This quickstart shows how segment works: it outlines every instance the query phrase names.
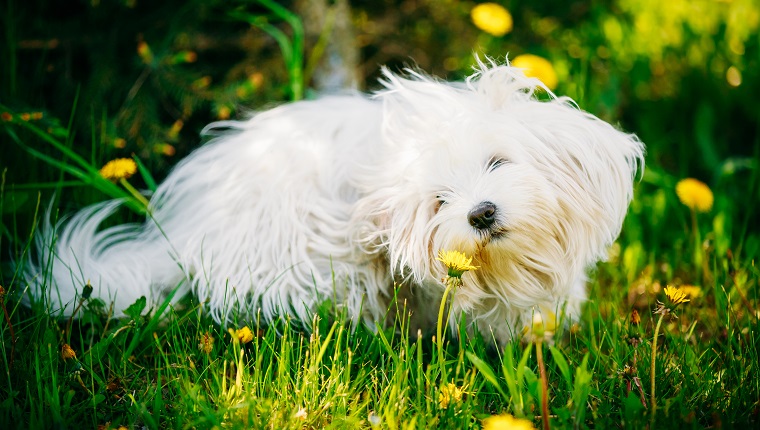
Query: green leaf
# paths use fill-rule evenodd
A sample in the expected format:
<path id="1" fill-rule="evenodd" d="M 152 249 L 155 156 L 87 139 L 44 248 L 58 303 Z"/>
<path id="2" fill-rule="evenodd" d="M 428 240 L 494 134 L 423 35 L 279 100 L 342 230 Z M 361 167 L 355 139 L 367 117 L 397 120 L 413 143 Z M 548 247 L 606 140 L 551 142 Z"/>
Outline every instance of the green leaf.
<path id="1" fill-rule="evenodd" d="M 136 321 L 140 317 L 147 304 L 147 300 L 145 296 L 141 296 L 132 304 L 128 308 L 124 309 L 124 313 Z"/>
<path id="2" fill-rule="evenodd" d="M 642 417 L 646 416 L 643 412 L 644 408 L 639 398 L 632 389 L 624 400 L 624 406 L 625 428 L 642 428 L 634 424 L 642 421 Z"/>
<path id="3" fill-rule="evenodd" d="M 580 366 L 576 368 L 575 380 L 574 382 L 572 398 L 575 409 L 575 424 L 576 428 L 583 422 L 586 410 L 586 401 L 591 391 L 591 386 L 590 384 L 593 376 L 592 372 L 588 370 L 588 364 L 589 354 L 586 352 Z"/>
<path id="4" fill-rule="evenodd" d="M 152 191 L 155 192 L 157 188 L 157 184 L 154 178 L 150 172 L 137 156 L 133 155 L 133 159 L 137 165 L 139 171 L 141 176 L 145 182 L 147 187 Z"/>
<path id="5" fill-rule="evenodd" d="M 10 190 L 3 196 L 2 205 L 0 205 L 1 213 L 7 214 L 16 212 L 25 203 L 30 200 L 31 192 L 25 191 Z"/>
<path id="6" fill-rule="evenodd" d="M 562 352 L 554 346 L 550 346 L 550 350 L 554 362 L 560 371 L 568 386 L 572 386 L 572 377 L 569 366 Z"/>
<path id="7" fill-rule="evenodd" d="M 509 397 L 506 394 L 501 387 L 495 374 L 489 365 L 484 361 L 467 350 L 466 355 L 468 359 L 484 377 L 487 381 L 493 385 L 504 399 L 508 401 Z"/>
<path id="8" fill-rule="evenodd" d="M 92 405 L 95 406 L 101 403 L 105 400 L 105 396 L 102 394 L 99 393 L 92 397 Z"/>
<path id="9" fill-rule="evenodd" d="M 147 324 L 143 327 L 138 328 L 137 332 L 124 353 L 124 357 L 130 357 L 140 342 L 144 335 L 152 333 L 162 320 L 165 311 L 172 302 L 175 295 L 180 291 L 184 281 L 183 280 L 169 293 L 159 307 L 156 308 Z M 141 304 L 141 307 L 137 315 L 132 318 L 137 319 L 146 305 L 145 297 L 143 296 L 129 308 L 135 307 Z M 125 310 L 125 314 L 132 316 L 132 315 Z"/>

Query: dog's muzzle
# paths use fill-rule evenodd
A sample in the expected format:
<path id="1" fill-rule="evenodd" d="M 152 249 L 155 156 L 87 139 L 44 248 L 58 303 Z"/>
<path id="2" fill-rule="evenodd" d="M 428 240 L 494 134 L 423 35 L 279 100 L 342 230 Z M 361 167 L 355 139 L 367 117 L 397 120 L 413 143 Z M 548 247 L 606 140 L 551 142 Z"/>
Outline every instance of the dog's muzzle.
<path id="1" fill-rule="evenodd" d="M 468 214 L 468 221 L 471 226 L 479 230 L 487 230 L 492 227 L 496 220 L 496 216 L 497 206 L 487 200 L 476 205 Z"/>

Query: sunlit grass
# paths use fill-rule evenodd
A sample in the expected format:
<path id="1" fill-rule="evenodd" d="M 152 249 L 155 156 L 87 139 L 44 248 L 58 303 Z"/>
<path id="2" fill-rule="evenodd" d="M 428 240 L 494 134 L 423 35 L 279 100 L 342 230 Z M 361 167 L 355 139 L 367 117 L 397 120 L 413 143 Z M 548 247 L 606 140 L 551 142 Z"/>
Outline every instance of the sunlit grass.
<path id="1" fill-rule="evenodd" d="M 148 315 L 139 303 L 124 321 L 107 321 L 96 301 L 82 306 L 82 318 L 70 325 L 52 319 L 39 310 L 23 308 L 7 296 L 4 301 L 17 341 L 13 353 L 9 323 L 2 324 L 3 379 L 0 421 L 26 428 L 48 428 L 57 426 L 179 428 L 479 428 L 487 417 L 507 414 L 541 427 L 544 416 L 551 428 L 628 426 L 641 429 L 652 419 L 655 427 L 667 428 L 679 425 L 698 427 L 757 422 L 759 386 L 757 290 L 759 274 L 752 258 L 740 259 L 707 253 L 711 271 L 699 291 L 663 289 L 666 283 L 679 281 L 668 267 L 677 267 L 686 277 L 691 269 L 703 274 L 688 257 L 680 261 L 659 250 L 644 252 L 638 245 L 620 241 L 622 256 L 632 247 L 643 254 L 632 283 L 619 256 L 599 266 L 582 320 L 556 335 L 554 344 L 525 344 L 519 339 L 500 350 L 462 331 L 460 340 L 449 337 L 439 344 L 431 333 L 409 333 L 403 320 L 384 330 L 351 326 L 325 306 L 315 318 L 311 334 L 295 328 L 286 321 L 266 327 L 249 320 L 227 328 L 217 327 L 201 308 L 188 301 L 183 310 L 170 311 L 166 320 Z M 541 367 L 536 355 L 540 346 L 546 371 L 548 416 L 542 412 Z M 658 310 L 676 306 L 680 303 L 677 319 Z M 486 420 L 490 427 L 507 419 Z M 643 381 L 654 381 L 655 392 Z"/>
<path id="2" fill-rule="evenodd" d="M 676 180 L 659 173 L 655 180 L 646 179 L 639 188 L 620 240 L 611 248 L 609 261 L 600 264 L 589 283 L 590 296 L 581 320 L 570 325 L 540 320 L 524 336 L 499 349 L 459 326 L 458 337 L 444 331 L 448 317 L 445 304 L 433 304 L 440 312 L 437 333 L 410 332 L 402 319 L 388 327 L 353 326 L 328 303 L 320 308 L 309 333 L 286 320 L 266 326 L 249 319 L 227 327 L 216 326 L 200 305 L 187 298 L 182 308 L 149 311 L 141 299 L 127 310 L 125 320 L 110 320 L 108 305 L 90 297 L 84 284 L 78 320 L 59 321 L 49 317 L 41 303 L 21 307 L 18 297 L 25 287 L 16 270 L 1 292 L 4 323 L 0 326 L 3 373 L 0 385 L 0 422 L 21 428 L 73 427 L 136 428 L 477 428 L 512 421 L 544 428 L 716 426 L 756 423 L 760 406 L 758 295 L 760 240 L 717 190 L 709 208 L 698 214 L 676 194 Z M 467 270 L 478 270 L 465 255 L 452 251 L 439 256 L 451 274 L 445 284 L 455 293 L 457 277 Z M 99 173 L 82 158 L 75 161 L 83 179 Z M 63 152 L 69 150 L 51 135 L 44 141 Z M 14 232 L 13 237 L 30 237 L 29 233 Z M 28 240 L 17 248 L 29 252 Z"/>
<path id="3" fill-rule="evenodd" d="M 693 126 L 700 155 L 680 154 L 669 145 L 693 145 L 691 135 L 661 137 L 656 128 L 635 130 L 655 137 L 647 141 L 651 158 L 673 161 L 672 171 L 690 171 L 689 160 L 702 159 L 715 176 L 710 189 L 668 174 L 654 163 L 648 165 L 618 242 L 610 249 L 610 258 L 593 271 L 581 321 L 544 329 L 497 349 L 460 327 L 459 338 L 445 333 L 445 303 L 432 304 L 441 317 L 437 333 L 414 333 L 402 319 L 387 327 L 351 326 L 329 303 L 320 308 L 311 333 L 286 320 L 266 326 L 249 319 L 221 328 L 189 297 L 182 308 L 149 313 L 144 302 L 135 303 L 124 320 L 109 320 L 107 305 L 84 299 L 76 321 L 51 319 L 40 302 L 27 309 L 19 301 L 25 287 L 16 269 L 3 272 L 0 294 L 0 428 L 333 428 L 397 429 L 550 427 L 555 428 L 753 428 L 760 419 L 760 328 L 758 320 L 760 238 L 756 227 L 758 174 L 757 155 L 720 159 L 722 118 L 709 102 Z M 90 199 L 123 198 L 137 214 L 145 211 L 144 197 L 123 178 L 105 179 L 100 171 L 108 139 L 92 139 L 92 151 L 86 158 L 74 150 L 74 114 L 66 127 L 42 111 L 18 112 L 0 103 L 0 134 L 6 143 L 55 169 L 53 175 L 29 175 L 32 181 L 59 176 L 58 180 L 9 186 L 4 173 L 0 190 L 0 211 L 10 222 L 0 225 L 0 255 L 21 261 L 30 250 L 31 232 L 17 226 L 33 225 L 45 204 L 38 191 L 61 193 L 62 189 L 98 190 Z M 232 11 L 228 17 L 261 28 L 276 41 L 287 67 L 289 98 L 303 98 L 315 53 L 305 61 L 303 27 L 296 16 L 270 0 L 264 8 L 289 25 L 286 33 L 261 16 Z M 636 50 L 663 48 L 648 37 L 623 37 L 641 31 L 641 26 L 621 27 L 617 17 L 589 20 L 587 26 L 605 28 L 611 65 L 628 64 Z M 567 81 L 571 61 L 555 50 L 551 55 L 565 91 L 591 110 L 618 90 L 581 73 L 583 85 Z M 661 33 L 665 35 L 701 19 L 717 20 L 722 13 L 695 14 L 684 8 L 676 13 L 643 7 L 629 12 L 644 19 L 671 16 Z M 661 81 L 681 79 L 684 68 L 669 68 L 650 82 L 632 70 L 634 90 L 648 96 L 672 88 Z M 146 42 L 139 42 L 137 54 L 147 69 L 159 74 L 157 55 Z M 668 117 L 634 104 L 627 107 L 643 126 Z M 135 157 L 139 181 L 155 191 L 152 173 Z M 219 119 L 230 117 L 230 108 L 219 100 L 214 101 Z M 191 81 L 198 92 L 210 85 L 210 76 Z M 499 33 L 513 30 L 512 17 L 501 20 Z M 457 268 L 471 267 L 464 255 L 452 261 Z M 734 65 L 733 82 L 747 86 Z M 744 39 L 735 37 L 730 46 L 744 48 Z M 696 47 L 691 38 L 672 39 Z M 174 137 L 182 125 L 172 118 Z M 662 66 L 662 60 L 653 60 L 649 69 Z M 191 62 L 188 51 L 177 62 Z M 562 41 L 562 50 L 579 46 Z M 11 89 L 19 78 L 8 74 Z M 710 8 L 724 8 L 723 2 L 712 2 Z M 1 160 L 9 166 L 23 158 Z M 694 98 L 683 97 L 684 103 L 696 103 Z M 7 29 L 15 22 L 8 13 Z M 556 330 L 547 343 L 546 332 Z M 674 318 L 675 300 L 681 303 Z M 746 196 L 739 206 L 735 196 Z M 608 76 L 605 66 L 596 72 Z M 98 128 L 109 129 L 104 119 Z"/>

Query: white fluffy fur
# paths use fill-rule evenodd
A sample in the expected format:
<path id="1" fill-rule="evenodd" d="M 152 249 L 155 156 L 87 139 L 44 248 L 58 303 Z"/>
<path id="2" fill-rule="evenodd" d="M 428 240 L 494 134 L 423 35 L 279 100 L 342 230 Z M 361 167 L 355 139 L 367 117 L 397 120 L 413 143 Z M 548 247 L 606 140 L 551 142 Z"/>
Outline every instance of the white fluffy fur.
<path id="1" fill-rule="evenodd" d="M 284 105 L 239 122 L 227 121 L 210 125 L 207 131 L 218 136 L 179 163 L 149 202 L 153 216 L 143 224 L 96 229 L 121 203 L 112 201 L 85 208 L 61 226 L 45 225 L 38 239 L 39 254 L 27 273 L 32 295 L 45 295 L 53 310 L 69 316 L 83 285 L 90 280 L 97 296 L 114 301 L 117 314 L 143 294 L 153 306 L 175 287 L 195 293 L 221 324 L 236 316 L 261 315 L 266 321 L 288 314 L 306 323 L 318 302 L 329 298 L 346 307 L 351 316 L 370 322 L 383 320 L 398 285 L 420 324 L 434 320 L 442 291 L 443 266 L 435 258 L 439 250 L 459 250 L 473 256 L 480 269 L 463 275 L 464 286 L 454 295 L 452 319 L 464 313 L 469 323 L 488 336 L 504 342 L 535 310 L 563 308 L 570 316 L 577 315 L 585 294 L 585 270 L 605 256 L 607 247 L 616 239 L 631 198 L 634 176 L 643 163 L 643 147 L 635 136 L 623 133 L 594 116 L 581 111 L 566 97 L 540 103 L 532 93 L 541 83 L 510 66 L 484 65 L 463 84 L 440 82 L 413 72 L 406 79 L 385 71 L 384 90 L 369 98 L 360 95 L 334 96 Z M 468 212 L 485 200 L 496 205 L 496 224 L 487 231 L 479 231 L 468 223 Z M 488 165 L 493 159 L 503 159 L 500 166 Z"/>

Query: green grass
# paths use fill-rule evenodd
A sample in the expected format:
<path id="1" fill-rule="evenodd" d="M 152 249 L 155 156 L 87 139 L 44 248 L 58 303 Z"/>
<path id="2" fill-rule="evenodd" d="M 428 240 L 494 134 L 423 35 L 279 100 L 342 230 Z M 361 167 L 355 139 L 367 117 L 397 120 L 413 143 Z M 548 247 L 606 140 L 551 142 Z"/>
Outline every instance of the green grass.
<path id="1" fill-rule="evenodd" d="M 483 418 L 505 412 L 531 421 L 541 428 L 540 372 L 535 355 L 540 346 L 546 361 L 550 423 L 552 428 L 618 427 L 643 428 L 653 420 L 653 428 L 738 426 L 757 423 L 760 406 L 760 327 L 758 323 L 758 237 L 751 232 L 735 242 L 725 231 L 746 231 L 747 224 L 732 224 L 725 215 L 731 205 L 718 194 L 713 212 L 697 215 L 698 235 L 693 232 L 688 209 L 680 204 L 672 191 L 647 180 L 641 185 L 620 241 L 612 248 L 610 261 L 600 264 L 590 283 L 590 298 L 580 322 L 555 335 L 554 344 L 532 345 L 516 340 L 502 349 L 487 345 L 482 339 L 462 332 L 459 338 L 447 338 L 440 352 L 431 334 L 408 333 L 402 321 L 374 332 L 363 326 L 354 327 L 335 316 L 329 303 L 320 309 L 312 334 L 294 328 L 286 322 L 263 327 L 254 321 L 240 321 L 234 328 L 249 326 L 256 336 L 245 345 L 217 325 L 188 297 L 183 310 L 170 309 L 165 320 L 148 313 L 141 302 L 132 307 L 126 320 L 108 320 L 103 302 L 84 300 L 81 319 L 71 322 L 52 319 L 38 306 L 22 307 L 16 298 L 25 285 L 16 277 L 6 287 L 4 306 L 7 316 L 0 327 L 3 372 L 0 387 L 0 420 L 6 428 L 116 427 L 149 428 L 480 428 Z M 667 302 L 661 289 L 667 284 L 698 284 L 701 294 L 674 311 L 678 318 L 665 317 L 660 330 L 655 364 L 656 416 L 651 417 L 651 363 L 656 301 Z M 450 382 L 465 393 L 444 407 L 439 395 Z M 62 359 L 61 347 L 70 344 L 77 358 Z M 215 339 L 207 352 L 200 346 L 203 337 Z M 635 308 L 641 315 L 641 324 L 632 324 L 631 314 Z M 651 247 L 650 243 L 665 240 L 671 245 Z"/>
<path id="2" fill-rule="evenodd" d="M 255 26 L 274 40 L 288 79 L 283 87 L 267 82 L 255 96 L 301 99 L 323 46 L 306 55 L 303 27 L 296 15 L 268 0 L 255 8 L 203 9 L 203 1 L 185 5 L 186 12 L 170 17 L 159 7 L 138 13 L 154 13 L 157 27 L 143 34 L 155 49 L 156 62 L 134 59 L 135 31 L 119 33 L 127 42 L 87 46 L 78 81 L 59 71 L 44 77 L 39 71 L 69 59 L 52 49 L 50 62 L 16 48 L 29 23 L 41 23 L 21 16 L 11 2 L 0 15 L 8 43 L 0 44 L 1 68 L 9 78 L 0 81 L 0 114 L 13 114 L 0 120 L 2 152 L 0 190 L 0 255 L 4 264 L 0 279 L 4 292 L 0 324 L 0 428 L 306 428 L 380 428 L 387 429 L 480 428 L 486 417 L 507 412 L 542 428 L 540 349 L 545 364 L 550 428 L 754 428 L 760 420 L 760 232 L 757 222 L 760 205 L 760 146 L 754 97 L 757 43 L 747 41 L 744 87 L 728 91 L 719 82 L 692 68 L 673 69 L 674 96 L 660 100 L 630 94 L 658 83 L 650 74 L 650 57 L 638 59 L 644 67 L 622 69 L 567 58 L 565 36 L 582 33 L 590 51 L 609 43 L 598 32 L 611 12 L 597 7 L 574 28 L 569 21 L 541 38 L 552 58 L 571 71 L 562 91 L 575 97 L 584 108 L 622 120 L 648 144 L 648 164 L 619 240 L 592 274 L 582 320 L 555 334 L 552 343 L 529 344 L 518 339 L 502 348 L 490 347 L 483 339 L 460 331 L 460 336 L 434 340 L 432 333 L 409 333 L 403 320 L 377 330 L 348 324 L 327 302 L 319 311 L 311 334 L 285 321 L 267 327 L 246 319 L 229 328 L 251 327 L 254 338 L 243 344 L 225 328 L 217 326 L 192 297 L 159 318 L 136 302 L 125 320 L 109 320 L 106 304 L 86 299 L 76 321 L 51 319 L 40 303 L 28 308 L 19 302 L 26 286 L 8 260 L 21 261 L 32 250 L 30 237 L 51 193 L 62 215 L 102 198 L 124 198 L 135 213 L 143 207 L 130 190 L 102 179 L 96 169 L 117 152 L 113 141 L 126 136 L 141 171 L 134 185 L 152 190 L 164 167 L 154 148 L 181 140 L 164 132 L 178 119 L 191 120 L 190 113 L 248 103 L 239 90 L 249 79 L 226 71 L 241 69 L 210 56 L 192 66 L 166 60 L 187 49 L 178 33 L 214 34 L 206 26 L 228 29 L 230 40 L 239 37 L 235 23 Z M 676 181 L 690 174 L 709 179 L 716 201 L 708 213 L 692 214 L 675 196 Z M 502 40 L 478 37 L 495 56 L 526 49 L 537 42 L 525 18 L 544 19 L 525 2 L 523 23 L 516 19 L 515 34 Z M 666 302 L 664 286 L 697 286 L 700 293 L 661 321 L 652 368 L 657 301 Z M 453 26 L 448 40 L 440 33 L 409 43 L 416 49 L 430 41 L 473 42 Z M 427 49 L 431 55 L 459 55 L 463 75 L 473 46 L 461 50 Z M 112 9 L 90 7 L 95 21 L 112 27 Z M 25 121 L 19 112 L 36 111 L 29 106 L 46 106 L 42 120 Z M 151 76 L 139 97 L 129 98 L 137 76 Z M 167 117 L 161 108 L 171 104 L 184 107 L 181 118 Z M 192 85 L 210 74 L 219 82 L 212 90 Z M 442 402 L 442 392 L 453 387 L 464 395 Z M 391 31 L 416 31 L 423 38 L 426 26 L 396 27 Z M 62 358 L 62 346 L 70 345 L 77 358 Z M 76 35 L 85 30 L 73 20 L 66 28 Z M 649 41 L 629 35 L 622 39 L 646 45 Z M 79 39 L 50 31 L 52 36 L 75 42 Z M 466 10 L 456 15 L 471 28 Z M 613 50 L 612 55 L 628 61 L 630 55 Z M 43 83 L 57 90 L 43 97 Z M 224 26 L 208 16 L 226 16 Z M 634 310 L 642 317 L 639 325 L 632 323 Z M 547 9 L 565 8 L 566 2 L 556 2 Z"/>

